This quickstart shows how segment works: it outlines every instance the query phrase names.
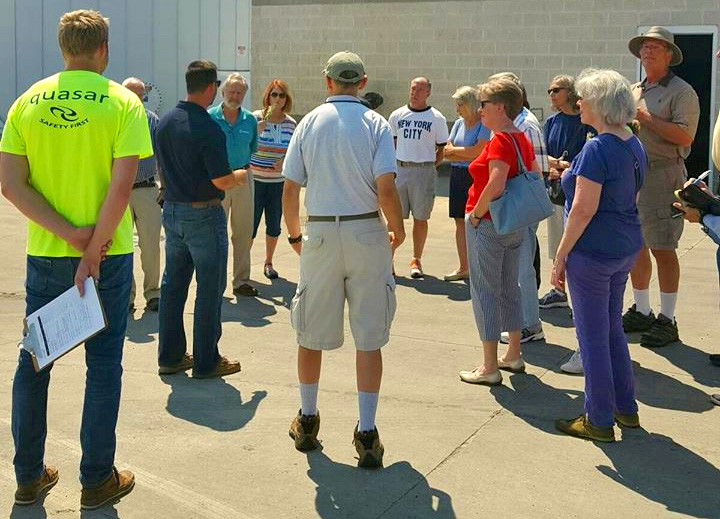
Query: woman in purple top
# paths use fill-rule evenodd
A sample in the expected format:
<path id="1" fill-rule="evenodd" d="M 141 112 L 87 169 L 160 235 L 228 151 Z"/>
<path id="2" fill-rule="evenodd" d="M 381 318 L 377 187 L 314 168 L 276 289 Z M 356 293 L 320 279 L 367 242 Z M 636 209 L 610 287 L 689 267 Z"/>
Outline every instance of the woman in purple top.
<path id="1" fill-rule="evenodd" d="M 574 309 L 574 318 L 585 377 L 585 413 L 572 420 L 558 420 L 555 425 L 560 431 L 573 436 L 605 442 L 614 441 L 613 422 L 629 427 L 639 427 L 638 409 L 635 399 L 632 366 L 622 323 L 623 296 L 629 272 L 643 243 L 636 203 L 637 193 L 642 184 L 647 164 L 647 157 L 640 142 L 626 126 L 635 116 L 635 104 L 627 80 L 616 71 L 587 69 L 580 74 L 576 83 L 582 122 L 596 128 L 598 135 L 586 143 L 561 178 L 565 199 L 566 226 L 557 251 L 551 279 L 552 285 L 564 290 L 566 274 Z"/>

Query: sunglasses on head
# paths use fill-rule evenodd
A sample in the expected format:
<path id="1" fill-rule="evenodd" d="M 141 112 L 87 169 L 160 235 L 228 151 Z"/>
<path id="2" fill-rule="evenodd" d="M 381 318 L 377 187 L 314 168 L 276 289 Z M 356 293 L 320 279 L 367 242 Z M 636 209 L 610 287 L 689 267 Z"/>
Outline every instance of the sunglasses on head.
<path id="1" fill-rule="evenodd" d="M 287 94 L 283 92 L 271 92 L 269 96 L 274 98 L 277 97 L 282 98 L 286 98 L 287 96 Z"/>
<path id="2" fill-rule="evenodd" d="M 565 89 L 564 87 L 555 87 L 547 90 L 547 94 L 549 95 L 552 94 L 556 94 L 562 90 L 566 90 Z"/>

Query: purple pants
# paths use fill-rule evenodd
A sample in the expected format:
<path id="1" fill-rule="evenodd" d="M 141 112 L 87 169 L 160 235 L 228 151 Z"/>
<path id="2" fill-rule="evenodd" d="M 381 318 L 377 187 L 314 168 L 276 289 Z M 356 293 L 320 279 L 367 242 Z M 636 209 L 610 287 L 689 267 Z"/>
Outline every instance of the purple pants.
<path id="1" fill-rule="evenodd" d="M 622 323 L 623 298 L 629 272 L 635 260 L 635 255 L 619 259 L 598 258 L 578 252 L 573 252 L 567 258 L 566 275 L 572 301 L 574 318 L 585 377 L 585 410 L 591 423 L 599 427 L 611 427 L 614 422 L 614 411 L 624 414 L 636 413 L 638 409 L 634 394 L 634 378 L 628 346 Z"/>

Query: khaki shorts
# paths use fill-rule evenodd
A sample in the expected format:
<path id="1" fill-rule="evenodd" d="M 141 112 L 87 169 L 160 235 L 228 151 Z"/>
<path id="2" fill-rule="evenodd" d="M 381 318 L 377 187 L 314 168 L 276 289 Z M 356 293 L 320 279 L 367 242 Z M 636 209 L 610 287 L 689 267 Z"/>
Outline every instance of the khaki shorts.
<path id="1" fill-rule="evenodd" d="M 398 174 L 396 184 L 402 208 L 403 218 L 409 218 L 411 211 L 414 218 L 418 220 L 429 220 L 433 208 L 435 195 L 435 188 L 437 173 L 436 167 L 432 164 L 417 166 L 406 167 L 402 166 L 398 162 Z"/>
<path id="2" fill-rule="evenodd" d="M 672 218 L 671 206 L 675 199 L 674 190 L 682 188 L 687 178 L 687 174 L 683 164 L 673 164 L 662 168 L 650 169 L 646 172 L 643 185 L 639 193 L 638 202 L 638 209 L 645 246 L 655 250 L 676 250 L 683 231 L 683 218 Z"/>
<path id="3" fill-rule="evenodd" d="M 291 304 L 291 323 L 297 334 L 297 344 L 312 350 L 328 350 L 339 348 L 344 342 L 344 306 L 347 299 L 349 311 L 349 321 L 356 348 L 362 351 L 378 350 L 388 342 L 390 327 L 396 310 L 395 280 L 392 274 L 391 250 L 386 227 L 379 218 L 341 222 L 307 222 L 300 260 L 300 277 L 296 293 Z"/>

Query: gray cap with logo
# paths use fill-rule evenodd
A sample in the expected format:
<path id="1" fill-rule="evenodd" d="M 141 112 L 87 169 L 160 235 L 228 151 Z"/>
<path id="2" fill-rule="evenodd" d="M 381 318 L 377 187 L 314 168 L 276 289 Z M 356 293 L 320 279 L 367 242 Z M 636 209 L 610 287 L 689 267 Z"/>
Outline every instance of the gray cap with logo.
<path id="1" fill-rule="evenodd" d="M 323 72 L 328 77 L 336 81 L 346 83 L 357 83 L 365 77 L 364 65 L 360 57 L 356 54 L 349 51 L 343 51 L 335 54 L 329 59 Z"/>

